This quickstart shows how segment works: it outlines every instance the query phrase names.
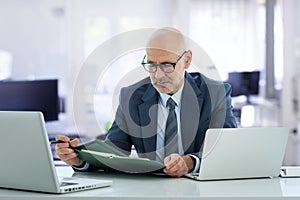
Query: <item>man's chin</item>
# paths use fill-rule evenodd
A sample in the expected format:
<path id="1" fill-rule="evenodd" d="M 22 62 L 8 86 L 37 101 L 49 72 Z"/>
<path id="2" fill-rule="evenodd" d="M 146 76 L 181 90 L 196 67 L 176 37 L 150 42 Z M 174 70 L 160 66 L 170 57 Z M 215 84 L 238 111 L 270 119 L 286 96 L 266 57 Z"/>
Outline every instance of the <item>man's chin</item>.
<path id="1" fill-rule="evenodd" d="M 169 93 L 172 91 L 167 87 L 159 85 L 155 85 L 156 90 L 161 93 Z"/>

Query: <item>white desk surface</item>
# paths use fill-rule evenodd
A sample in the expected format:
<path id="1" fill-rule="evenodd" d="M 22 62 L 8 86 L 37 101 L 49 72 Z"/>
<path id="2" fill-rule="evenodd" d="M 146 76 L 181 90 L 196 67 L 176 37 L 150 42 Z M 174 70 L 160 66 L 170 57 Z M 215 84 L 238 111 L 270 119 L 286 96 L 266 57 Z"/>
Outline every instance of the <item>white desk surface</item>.
<path id="1" fill-rule="evenodd" d="M 300 199 L 300 178 L 249 179 L 241 180 L 219 181 L 212 181 L 200 182 L 185 178 L 171 178 L 163 176 L 138 175 L 124 174 L 106 174 L 102 172 L 96 173 L 77 173 L 73 174 L 73 170 L 69 167 L 57 167 L 58 174 L 61 175 L 68 176 L 89 177 L 113 180 L 113 185 L 109 187 L 84 191 L 65 194 L 52 194 L 14 190 L 4 189 L 0 189 L 0 200 L 4 200 L 51 199 L 79 200 L 92 199 L 148 199 L 208 199 L 212 200 L 221 199 L 232 199 L 243 200 L 254 199 L 258 200 L 265 199 Z"/>

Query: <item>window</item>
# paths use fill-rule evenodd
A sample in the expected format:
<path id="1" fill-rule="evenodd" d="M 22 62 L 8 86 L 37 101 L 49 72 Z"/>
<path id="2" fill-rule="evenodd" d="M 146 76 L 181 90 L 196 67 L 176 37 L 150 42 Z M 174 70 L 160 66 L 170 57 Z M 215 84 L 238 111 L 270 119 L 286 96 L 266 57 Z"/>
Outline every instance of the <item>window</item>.
<path id="1" fill-rule="evenodd" d="M 220 73 L 222 79 L 227 80 L 227 73 L 233 71 L 246 71 L 263 70 L 265 63 L 265 45 L 264 41 L 265 33 L 265 9 L 264 4 L 254 0 L 191 0 L 190 9 L 190 37 L 204 48 L 215 64 Z"/>

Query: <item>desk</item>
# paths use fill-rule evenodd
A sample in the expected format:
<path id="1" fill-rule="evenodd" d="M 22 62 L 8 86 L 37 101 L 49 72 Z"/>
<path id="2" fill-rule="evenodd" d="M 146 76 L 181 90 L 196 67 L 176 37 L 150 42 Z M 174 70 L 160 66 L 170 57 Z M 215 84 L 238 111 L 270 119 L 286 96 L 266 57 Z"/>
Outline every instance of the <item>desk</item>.
<path id="1" fill-rule="evenodd" d="M 69 167 L 57 167 L 58 174 L 67 176 L 90 177 L 114 180 L 113 181 L 113 185 L 110 187 L 78 192 L 66 194 L 52 194 L 12 190 L 0 189 L 0 200 L 29 200 L 36 199 L 40 200 L 47 199 L 56 200 L 61 199 L 68 200 L 113 199 L 193 199 L 205 199 L 214 200 L 229 199 L 243 200 L 282 199 L 300 199 L 300 178 L 294 178 L 284 179 L 280 178 L 268 179 L 253 179 L 241 180 L 219 181 L 214 181 L 200 182 L 185 178 L 171 178 L 163 176 L 138 175 L 122 174 L 89 173 L 77 173 L 73 174 L 73 170 Z"/>

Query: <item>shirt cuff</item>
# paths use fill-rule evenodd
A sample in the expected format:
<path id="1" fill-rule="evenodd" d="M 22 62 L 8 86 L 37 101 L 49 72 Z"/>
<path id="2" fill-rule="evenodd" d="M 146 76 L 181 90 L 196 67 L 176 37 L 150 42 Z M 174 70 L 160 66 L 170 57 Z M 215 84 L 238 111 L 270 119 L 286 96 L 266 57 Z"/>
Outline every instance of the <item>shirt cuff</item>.
<path id="1" fill-rule="evenodd" d="M 196 156 L 192 154 L 187 154 L 190 156 L 194 158 L 196 162 L 195 165 L 194 169 L 193 169 L 192 173 L 196 173 L 199 172 L 200 164 L 200 159 Z"/>
<path id="2" fill-rule="evenodd" d="M 72 166 L 73 168 L 80 171 L 84 171 L 88 169 L 90 165 L 89 163 L 85 162 L 81 165 L 79 166 Z"/>

